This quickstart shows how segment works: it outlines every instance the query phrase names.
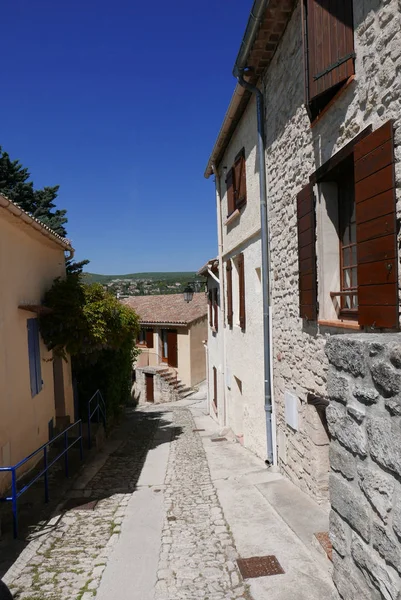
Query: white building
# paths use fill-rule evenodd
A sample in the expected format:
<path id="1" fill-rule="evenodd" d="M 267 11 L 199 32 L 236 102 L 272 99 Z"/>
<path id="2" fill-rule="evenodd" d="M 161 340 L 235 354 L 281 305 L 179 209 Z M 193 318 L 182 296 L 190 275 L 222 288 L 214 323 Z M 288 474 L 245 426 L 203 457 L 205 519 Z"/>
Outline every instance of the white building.
<path id="1" fill-rule="evenodd" d="M 232 325 L 228 320 L 228 299 L 225 291 L 225 383 L 226 422 L 253 452 L 266 458 L 266 437 L 272 441 L 281 470 L 318 501 L 327 500 L 329 461 L 324 415 L 312 404 L 314 396 L 325 398 L 327 365 L 324 347 L 328 335 L 341 332 L 399 329 L 398 237 L 396 219 L 401 213 L 401 139 L 400 116 L 401 29 L 400 6 L 397 1 L 357 0 L 323 4 L 320 0 L 255 1 L 233 71 L 239 80 L 208 163 L 205 176 L 215 175 L 218 210 L 220 281 L 225 290 L 231 261 L 233 312 Z M 263 414 L 267 396 L 263 382 L 269 360 L 274 364 L 270 394 L 277 422 L 270 432 Z M 272 327 L 272 344 L 263 325 L 262 291 L 268 294 Z M 240 326 L 240 284 L 243 255 L 246 326 Z M 260 203 L 267 202 L 267 223 L 261 218 Z M 265 226 L 270 249 L 261 242 L 261 231 Z M 264 197 L 263 176 L 269 183 Z M 266 264 L 268 277 L 260 277 Z M 257 114 L 261 124 L 258 138 Z M 264 360 L 264 348 L 270 357 Z"/>

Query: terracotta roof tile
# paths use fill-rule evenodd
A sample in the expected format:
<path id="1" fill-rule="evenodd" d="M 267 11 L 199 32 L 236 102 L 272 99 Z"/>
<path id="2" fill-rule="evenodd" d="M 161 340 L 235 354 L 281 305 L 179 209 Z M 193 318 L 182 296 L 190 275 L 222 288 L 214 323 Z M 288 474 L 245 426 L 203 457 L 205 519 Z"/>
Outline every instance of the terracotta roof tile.
<path id="1" fill-rule="evenodd" d="M 141 323 L 148 324 L 166 323 L 186 325 L 202 317 L 207 315 L 208 304 L 206 293 L 194 293 L 193 300 L 187 304 L 184 300 L 183 294 L 157 295 L 135 296 L 131 296 L 121 301 L 135 310 L 140 317 Z"/>

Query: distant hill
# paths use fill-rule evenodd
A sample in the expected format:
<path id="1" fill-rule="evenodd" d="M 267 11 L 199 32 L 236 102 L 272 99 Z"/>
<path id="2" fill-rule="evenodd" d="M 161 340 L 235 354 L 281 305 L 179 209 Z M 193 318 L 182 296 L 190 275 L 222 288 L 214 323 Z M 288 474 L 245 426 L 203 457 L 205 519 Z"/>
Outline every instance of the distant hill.
<path id="1" fill-rule="evenodd" d="M 151 280 L 160 281 L 173 280 L 177 281 L 185 279 L 186 282 L 197 278 L 196 272 L 152 272 L 136 273 L 121 275 L 105 275 L 89 273 L 84 272 L 84 275 L 89 283 L 101 283 L 105 285 L 113 281 L 120 280 Z"/>
<path id="2" fill-rule="evenodd" d="M 106 287 L 108 290 L 120 298 L 136 295 L 177 294 L 182 293 L 187 285 L 192 281 L 196 281 L 203 280 L 194 272 L 146 272 L 121 275 L 104 275 L 89 273 L 84 273 L 84 277 L 88 283 L 99 283 Z M 194 286 L 194 291 L 200 291 L 205 288 L 201 285 L 199 286 Z"/>

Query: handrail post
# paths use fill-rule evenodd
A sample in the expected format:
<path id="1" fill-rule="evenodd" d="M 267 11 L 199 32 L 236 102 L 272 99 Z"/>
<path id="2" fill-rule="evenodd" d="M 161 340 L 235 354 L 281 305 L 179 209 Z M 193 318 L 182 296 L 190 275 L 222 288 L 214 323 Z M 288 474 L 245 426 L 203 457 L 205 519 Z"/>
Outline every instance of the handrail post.
<path id="1" fill-rule="evenodd" d="M 88 410 L 88 448 L 91 449 L 91 418 L 90 407 L 90 403 L 89 401 Z"/>
<path id="2" fill-rule="evenodd" d="M 18 536 L 18 515 L 17 498 L 17 494 L 16 473 L 15 468 L 13 468 L 11 472 L 12 474 L 12 501 L 13 523 L 13 532 L 15 540 Z"/>
<path id="3" fill-rule="evenodd" d="M 45 503 L 49 503 L 49 497 L 48 476 L 48 463 L 47 446 L 45 446 L 44 449 L 44 473 L 45 493 Z"/>
<path id="4" fill-rule="evenodd" d="M 64 432 L 65 450 L 65 474 L 68 479 L 69 476 L 69 472 L 68 453 L 68 430 Z"/>
<path id="5" fill-rule="evenodd" d="M 80 420 L 79 423 L 79 427 L 80 445 L 80 459 L 82 462 L 83 458 L 83 444 L 82 427 L 82 420 Z"/>

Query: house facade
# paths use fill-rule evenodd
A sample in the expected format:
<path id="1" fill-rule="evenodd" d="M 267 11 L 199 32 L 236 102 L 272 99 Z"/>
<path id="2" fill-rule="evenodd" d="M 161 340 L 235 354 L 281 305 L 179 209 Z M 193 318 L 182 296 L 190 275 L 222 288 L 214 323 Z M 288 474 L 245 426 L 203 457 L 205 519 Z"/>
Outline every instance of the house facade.
<path id="1" fill-rule="evenodd" d="M 184 393 L 206 379 L 206 363 L 204 343 L 207 337 L 207 298 L 205 293 L 194 293 L 191 301 L 186 303 L 182 294 L 135 296 L 127 298 L 123 302 L 135 310 L 140 317 L 141 329 L 137 345 L 140 352 L 135 364 L 136 383 L 135 392 L 141 401 L 159 402 L 170 401 L 175 398 L 174 387 Z M 160 378 L 163 372 L 163 377 L 169 385 L 164 385 Z"/>
<path id="2" fill-rule="evenodd" d="M 321 503 L 328 499 L 329 443 L 324 415 L 315 408 L 316 401 L 327 396 L 328 361 L 324 350 L 327 339 L 333 334 L 367 331 L 399 330 L 398 221 L 401 212 L 400 93 L 401 45 L 400 9 L 397 1 L 382 2 L 357 0 L 326 5 L 319 0 L 291 1 L 280 2 L 255 2 L 235 69 L 240 78 L 204 175 L 216 177 L 217 205 L 224 219 L 233 207 L 230 190 L 234 187 L 234 220 L 222 226 L 223 283 L 227 285 L 227 264 L 242 247 L 252 255 L 255 275 L 262 250 L 260 236 L 246 239 L 262 226 L 259 209 L 260 174 L 255 157 L 257 150 L 256 95 L 239 83 L 258 87 L 263 97 L 264 162 L 267 181 L 271 339 L 250 336 L 249 344 L 232 336 L 226 356 L 226 369 L 242 369 L 252 374 L 255 386 L 251 401 L 256 407 L 250 418 L 256 421 L 265 404 L 257 373 L 264 373 L 256 358 L 268 343 L 273 367 L 272 381 L 274 444 L 277 449 L 277 463 L 290 479 Z M 247 204 L 242 204 L 237 162 L 241 154 L 245 162 Z M 238 431 L 239 423 L 230 416 L 236 404 L 226 386 L 227 425 Z M 249 430 L 255 441 L 244 444 L 261 455 L 263 434 Z M 260 295 L 251 275 L 250 284 L 253 289 L 245 305 L 261 306 Z M 246 348 L 251 347 L 253 360 L 247 360 Z M 236 363 L 235 352 L 241 357 L 241 367 Z M 230 336 L 230 324 L 226 318 L 225 329 Z M 243 403 L 243 416 L 249 410 Z"/>
<path id="3" fill-rule="evenodd" d="M 66 424 L 74 417 L 74 404 L 70 362 L 54 359 L 44 344 L 39 332 L 38 317 L 43 309 L 41 304 L 44 293 L 50 288 L 55 278 L 65 276 L 65 252 L 69 252 L 71 257 L 73 251 L 69 243 L 5 198 L 0 195 L 0 462 L 1 466 L 10 466 L 15 464 L 48 440 L 54 426 Z M 0 480 L 1 490 L 9 483 L 5 474 Z"/>

